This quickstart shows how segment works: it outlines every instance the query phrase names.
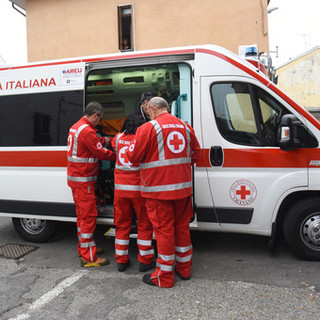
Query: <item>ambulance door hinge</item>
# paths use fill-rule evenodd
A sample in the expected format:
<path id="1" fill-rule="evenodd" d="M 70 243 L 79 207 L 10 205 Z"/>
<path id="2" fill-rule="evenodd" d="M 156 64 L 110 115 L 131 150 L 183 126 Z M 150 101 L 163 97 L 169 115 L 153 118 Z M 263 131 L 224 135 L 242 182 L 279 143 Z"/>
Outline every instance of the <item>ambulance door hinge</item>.
<path id="1" fill-rule="evenodd" d="M 222 146 L 212 146 L 210 150 L 210 161 L 212 166 L 222 166 L 223 162 L 223 151 L 221 147 Z"/>

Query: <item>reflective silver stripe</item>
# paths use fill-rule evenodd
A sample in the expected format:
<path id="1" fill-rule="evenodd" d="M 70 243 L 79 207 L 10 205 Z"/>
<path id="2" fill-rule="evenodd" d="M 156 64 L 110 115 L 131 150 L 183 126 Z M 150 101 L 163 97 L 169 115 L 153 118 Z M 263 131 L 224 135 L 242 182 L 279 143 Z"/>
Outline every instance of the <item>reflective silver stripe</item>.
<path id="1" fill-rule="evenodd" d="M 192 245 L 190 244 L 189 246 L 181 247 L 175 246 L 175 251 L 178 252 L 183 253 L 187 252 L 192 249 Z"/>
<path id="2" fill-rule="evenodd" d="M 189 163 L 191 164 L 191 158 L 189 157 L 184 157 L 182 158 L 166 159 L 158 161 L 154 161 L 140 164 L 141 169 L 146 169 L 159 167 L 164 166 L 174 165 L 178 164 Z"/>
<path id="3" fill-rule="evenodd" d="M 92 251 L 92 247 L 89 248 L 91 262 L 93 262 L 93 256 Z"/>
<path id="4" fill-rule="evenodd" d="M 75 156 L 69 157 L 71 156 L 68 156 L 68 160 L 69 162 L 82 163 L 97 163 L 98 161 L 98 159 L 96 158 L 80 158 Z"/>
<path id="5" fill-rule="evenodd" d="M 176 256 L 176 261 L 181 262 L 187 262 L 191 261 L 192 257 L 192 254 L 189 255 L 185 257 L 182 257 Z"/>
<path id="6" fill-rule="evenodd" d="M 157 121 L 155 120 L 153 120 L 149 122 L 153 125 L 157 135 L 158 149 L 159 156 L 159 160 L 163 160 L 165 159 L 164 146 L 164 142 L 163 135 L 161 127 Z"/>
<path id="7" fill-rule="evenodd" d="M 81 231 L 80 227 L 77 227 L 77 232 L 81 232 Z"/>
<path id="8" fill-rule="evenodd" d="M 115 251 L 116 255 L 128 255 L 128 250 L 120 250 L 116 249 Z"/>
<path id="9" fill-rule="evenodd" d="M 152 244 L 152 240 L 143 240 L 137 239 L 137 244 L 140 245 L 147 246 L 151 246 Z"/>
<path id="10" fill-rule="evenodd" d="M 164 265 L 157 262 L 156 266 L 157 265 L 158 268 L 159 266 L 160 270 L 164 271 L 171 272 L 175 269 L 174 268 L 173 266 Z"/>
<path id="11" fill-rule="evenodd" d="M 154 276 L 151 275 L 150 278 L 153 279 L 157 279 L 158 280 L 158 284 L 160 288 L 161 286 L 161 282 L 159 276 L 159 275 L 161 271 L 160 269 L 159 269 L 157 274 Z"/>
<path id="12" fill-rule="evenodd" d="M 141 187 L 136 185 L 127 185 L 115 184 L 114 187 L 115 189 L 120 190 L 135 191 L 140 191 L 141 189 Z"/>
<path id="13" fill-rule="evenodd" d="M 158 254 L 158 258 L 159 258 L 165 261 L 173 261 L 175 258 L 175 254 L 171 255 L 166 255 Z"/>
<path id="14" fill-rule="evenodd" d="M 191 165 L 190 150 L 191 150 L 190 143 L 190 130 L 186 123 L 183 120 L 182 122 L 184 125 L 186 130 L 187 142 L 187 153 L 188 157 L 180 158 L 169 159 L 165 159 L 164 146 L 164 142 L 163 135 L 161 127 L 157 121 L 153 120 L 149 122 L 152 123 L 157 134 L 158 149 L 159 157 L 159 161 L 155 161 L 146 163 L 141 163 L 140 165 L 142 170 L 143 169 L 154 168 L 164 166 L 179 164 L 186 163 L 190 163 Z"/>
<path id="15" fill-rule="evenodd" d="M 97 176 L 85 177 L 79 177 L 69 176 L 68 174 L 67 178 L 69 181 L 80 182 L 88 182 L 97 180 Z"/>
<path id="16" fill-rule="evenodd" d="M 78 128 L 74 136 L 74 140 L 72 153 L 72 157 L 77 157 L 78 138 L 80 133 L 85 127 L 89 126 L 88 124 L 84 124 Z"/>
<path id="17" fill-rule="evenodd" d="M 121 165 L 117 164 L 116 165 L 116 169 L 117 169 L 125 171 L 139 171 L 140 169 L 140 167 L 126 166 Z"/>
<path id="18" fill-rule="evenodd" d="M 152 254 L 153 256 L 154 252 L 154 249 L 146 250 L 140 250 L 139 248 L 139 252 L 141 256 L 151 255 Z"/>
<path id="19" fill-rule="evenodd" d="M 93 241 L 85 243 L 80 243 L 80 247 L 83 248 L 89 248 L 93 246 L 95 246 L 95 242 Z"/>
<path id="20" fill-rule="evenodd" d="M 189 182 L 182 183 L 176 184 L 167 185 L 153 186 L 141 186 L 141 191 L 144 192 L 157 192 L 170 191 L 179 190 L 191 187 L 192 185 L 191 181 Z"/>
<path id="21" fill-rule="evenodd" d="M 94 234 L 92 233 L 80 233 L 80 238 L 87 239 L 93 238 Z"/>
<path id="22" fill-rule="evenodd" d="M 115 242 L 115 244 L 124 245 L 129 245 L 129 240 L 117 239 L 116 237 Z"/>
<path id="23" fill-rule="evenodd" d="M 186 129 L 187 141 L 187 155 L 190 156 L 190 152 L 191 148 L 190 143 L 190 130 L 186 123 L 184 122 L 186 121 L 182 121 Z"/>

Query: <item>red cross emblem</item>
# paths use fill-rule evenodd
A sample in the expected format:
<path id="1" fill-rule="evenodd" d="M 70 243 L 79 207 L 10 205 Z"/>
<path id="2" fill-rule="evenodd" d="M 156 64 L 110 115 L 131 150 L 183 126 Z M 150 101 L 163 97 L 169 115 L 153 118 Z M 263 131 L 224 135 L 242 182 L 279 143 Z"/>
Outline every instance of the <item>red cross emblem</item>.
<path id="1" fill-rule="evenodd" d="M 183 135 L 179 132 L 175 131 L 169 134 L 167 140 L 167 145 L 170 150 L 174 153 L 178 153 L 182 152 L 185 148 L 185 139 Z"/>
<path id="2" fill-rule="evenodd" d="M 121 148 L 119 152 L 119 160 L 122 165 L 124 165 L 129 166 L 133 164 L 128 160 L 128 155 L 127 157 L 126 151 L 128 147 L 129 146 L 124 146 L 126 147 Z"/>
<path id="3" fill-rule="evenodd" d="M 183 140 L 182 140 L 177 137 L 179 136 L 175 134 L 174 136 L 173 134 L 173 138 L 174 139 L 170 140 L 169 144 L 174 146 L 174 150 L 178 150 L 179 149 L 179 145 L 182 144 L 183 144 Z"/>
<path id="4" fill-rule="evenodd" d="M 236 181 L 231 185 L 229 193 L 231 198 L 235 203 L 239 205 L 243 205 L 243 206 L 252 204 L 255 200 L 257 196 L 257 189 L 254 184 L 250 181 L 245 179 L 241 179 Z"/>
<path id="5" fill-rule="evenodd" d="M 241 189 L 239 190 L 240 189 L 236 190 L 236 195 L 240 195 L 240 196 L 242 200 L 244 199 L 251 194 L 251 191 L 246 189 L 246 187 L 247 186 L 243 185 L 239 188 Z"/>

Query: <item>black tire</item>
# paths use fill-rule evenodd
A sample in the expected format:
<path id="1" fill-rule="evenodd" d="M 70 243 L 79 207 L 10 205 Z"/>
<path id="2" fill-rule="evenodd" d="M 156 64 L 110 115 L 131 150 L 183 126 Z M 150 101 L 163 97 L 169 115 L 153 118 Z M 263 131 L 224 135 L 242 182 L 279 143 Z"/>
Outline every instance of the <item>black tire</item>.
<path id="1" fill-rule="evenodd" d="M 284 237 L 291 250 L 299 257 L 306 260 L 320 261 L 320 199 L 315 198 L 311 198 L 300 201 L 291 207 L 291 208 L 286 215 L 283 226 Z"/>
<path id="2" fill-rule="evenodd" d="M 54 221 L 36 219 L 26 218 L 13 218 L 12 220 L 15 228 L 19 235 L 24 239 L 31 242 L 42 243 L 47 241 L 51 239 L 55 233 L 56 227 L 56 222 Z"/>

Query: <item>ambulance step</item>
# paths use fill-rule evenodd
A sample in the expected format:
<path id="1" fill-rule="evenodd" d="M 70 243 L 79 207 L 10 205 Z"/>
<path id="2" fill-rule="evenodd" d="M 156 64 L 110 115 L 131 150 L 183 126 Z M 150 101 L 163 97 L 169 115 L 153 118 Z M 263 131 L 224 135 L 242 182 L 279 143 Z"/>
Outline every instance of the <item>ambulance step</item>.
<path id="1" fill-rule="evenodd" d="M 110 228 L 104 235 L 108 237 L 115 237 L 116 233 L 115 235 L 115 228 Z M 136 228 L 134 225 L 131 229 L 129 238 L 137 238 Z"/>
<path id="2" fill-rule="evenodd" d="M 99 206 L 97 207 L 98 215 L 99 219 L 101 217 L 109 218 L 113 218 L 113 211 L 114 209 L 112 205 L 107 205 L 103 207 Z"/>

